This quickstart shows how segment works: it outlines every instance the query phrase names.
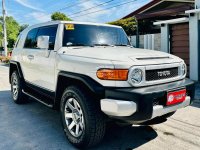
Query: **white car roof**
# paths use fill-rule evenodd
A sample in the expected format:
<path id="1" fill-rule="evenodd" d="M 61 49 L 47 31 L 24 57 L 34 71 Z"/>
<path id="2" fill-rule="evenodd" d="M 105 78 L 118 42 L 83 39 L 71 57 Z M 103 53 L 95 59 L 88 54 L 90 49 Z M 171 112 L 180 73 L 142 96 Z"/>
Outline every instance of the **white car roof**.
<path id="1" fill-rule="evenodd" d="M 30 28 L 34 28 L 42 26 L 45 26 L 57 24 L 62 24 L 63 22 L 63 24 L 67 23 L 74 24 L 79 24 L 90 25 L 105 26 L 111 27 L 122 28 L 119 26 L 114 25 L 99 23 L 85 22 L 68 21 L 48 21 L 50 22 L 46 22 L 33 25 L 28 27 L 30 30 Z"/>

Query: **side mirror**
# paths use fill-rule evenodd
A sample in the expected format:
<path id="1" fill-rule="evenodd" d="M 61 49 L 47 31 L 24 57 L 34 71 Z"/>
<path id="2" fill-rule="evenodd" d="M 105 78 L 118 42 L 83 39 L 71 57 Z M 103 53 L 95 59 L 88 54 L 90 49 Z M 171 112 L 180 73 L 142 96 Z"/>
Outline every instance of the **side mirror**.
<path id="1" fill-rule="evenodd" d="M 48 49 L 49 47 L 49 36 L 38 36 L 37 41 L 37 47 L 41 49 Z"/>

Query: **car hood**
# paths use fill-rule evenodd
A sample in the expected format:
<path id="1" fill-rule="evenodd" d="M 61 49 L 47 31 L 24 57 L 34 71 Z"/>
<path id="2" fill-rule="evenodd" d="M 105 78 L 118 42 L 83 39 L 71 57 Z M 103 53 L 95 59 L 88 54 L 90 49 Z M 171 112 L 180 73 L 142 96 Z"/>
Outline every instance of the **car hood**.
<path id="1" fill-rule="evenodd" d="M 143 49 L 134 48 L 128 47 L 104 47 L 100 46 L 102 47 L 64 47 L 60 49 L 60 52 L 65 51 L 65 54 L 80 57 L 85 57 L 93 59 L 100 59 L 114 61 L 125 61 L 129 62 L 132 61 L 137 62 L 141 65 L 145 64 L 172 63 L 179 62 L 183 61 L 179 58 L 173 55 L 166 53 L 158 51 Z"/>

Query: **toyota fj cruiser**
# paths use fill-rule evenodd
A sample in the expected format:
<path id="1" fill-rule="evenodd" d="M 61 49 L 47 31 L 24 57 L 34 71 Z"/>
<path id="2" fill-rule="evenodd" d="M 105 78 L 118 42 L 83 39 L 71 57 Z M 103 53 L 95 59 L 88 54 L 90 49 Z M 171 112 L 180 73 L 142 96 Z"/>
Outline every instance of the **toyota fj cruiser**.
<path id="1" fill-rule="evenodd" d="M 127 36 L 122 28 L 117 26 L 102 24 L 59 21 L 54 21 L 27 27 L 19 36 L 15 46 L 10 64 L 10 78 L 12 97 L 15 103 L 19 104 L 25 101 L 30 97 L 52 108 L 59 108 L 64 131 L 69 141 L 74 145 L 78 147 L 88 147 L 96 144 L 104 137 L 106 123 L 111 120 L 125 122 L 129 124 L 140 123 L 151 120 L 158 117 L 166 118 L 172 115 L 176 110 L 190 105 L 194 96 L 194 82 L 186 78 L 187 71 L 186 66 L 183 60 L 173 55 L 157 51 L 139 49 L 131 47 Z"/>

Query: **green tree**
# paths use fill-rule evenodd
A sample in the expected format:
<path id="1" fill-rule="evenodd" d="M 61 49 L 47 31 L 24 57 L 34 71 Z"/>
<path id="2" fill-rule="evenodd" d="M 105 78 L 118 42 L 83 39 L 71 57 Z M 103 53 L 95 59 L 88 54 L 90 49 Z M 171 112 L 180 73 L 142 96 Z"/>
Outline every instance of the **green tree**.
<path id="1" fill-rule="evenodd" d="M 20 26 L 15 19 L 11 16 L 7 16 L 6 19 L 7 35 L 8 47 L 11 48 L 12 48 L 15 42 L 20 31 Z M 3 18 L 1 16 L 0 19 L 0 40 L 2 45 L 3 34 L 1 33 L 3 33 L 2 22 Z"/>
<path id="2" fill-rule="evenodd" d="M 68 17 L 63 13 L 59 12 L 56 12 L 52 14 L 51 17 L 52 20 L 60 20 L 67 21 L 71 21 L 73 20 Z"/>
<path id="3" fill-rule="evenodd" d="M 121 19 L 113 22 L 109 22 L 108 24 L 121 26 L 125 31 L 127 34 L 127 35 L 131 36 L 129 35 L 134 35 L 136 32 L 137 25 L 136 20 L 135 18 L 131 17 L 126 19 Z"/>

